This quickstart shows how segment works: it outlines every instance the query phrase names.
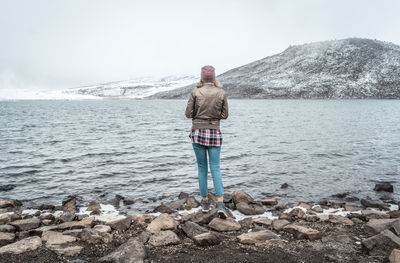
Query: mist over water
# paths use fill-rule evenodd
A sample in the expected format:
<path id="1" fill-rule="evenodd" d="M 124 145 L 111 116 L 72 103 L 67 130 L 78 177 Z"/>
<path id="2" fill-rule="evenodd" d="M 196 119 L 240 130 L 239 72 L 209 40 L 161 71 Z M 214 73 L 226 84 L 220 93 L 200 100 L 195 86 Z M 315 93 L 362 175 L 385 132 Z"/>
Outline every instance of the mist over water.
<path id="1" fill-rule="evenodd" d="M 183 116 L 187 100 L 110 100 L 34 101 L 0 101 L 0 185 L 11 184 L 17 185 L 13 190 L 0 192 L 0 198 L 12 198 L 29 201 L 36 204 L 47 203 L 59 203 L 69 194 L 79 194 L 86 200 L 99 200 L 118 194 L 136 199 L 157 199 L 141 206 L 148 208 L 159 203 L 169 197 L 176 197 L 181 191 L 199 194 L 196 161 L 188 135 L 191 127 L 191 120 Z M 226 194 L 241 188 L 256 198 L 272 197 L 287 201 L 292 200 L 317 201 L 330 195 L 346 191 L 355 191 L 358 197 L 380 198 L 372 189 L 377 181 L 391 181 L 396 189 L 400 188 L 399 178 L 400 158 L 400 102 L 395 100 L 233 100 L 229 101 L 230 117 L 220 122 L 223 139 L 221 153 L 221 170 Z M 289 183 L 289 188 L 280 190 L 280 184 Z M 210 173 L 209 182 L 210 192 L 214 192 Z M 394 199 L 400 199 L 399 192 L 395 190 Z"/>

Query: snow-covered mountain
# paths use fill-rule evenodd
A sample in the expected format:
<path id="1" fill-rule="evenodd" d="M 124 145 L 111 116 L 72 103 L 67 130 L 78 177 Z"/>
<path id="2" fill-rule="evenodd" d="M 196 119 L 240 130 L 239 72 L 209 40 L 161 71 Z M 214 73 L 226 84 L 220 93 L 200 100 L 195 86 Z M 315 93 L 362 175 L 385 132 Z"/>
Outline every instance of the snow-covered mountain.
<path id="1" fill-rule="evenodd" d="M 340 40 L 325 41 L 293 46 L 289 47 L 281 53 L 235 68 L 217 76 L 227 92 L 229 98 L 400 98 L 400 46 L 391 43 L 368 39 L 349 38 Z M 188 86 L 164 92 L 157 93 L 149 98 L 187 98 L 195 83 Z"/>
<path id="2" fill-rule="evenodd" d="M 125 81 L 111 82 L 97 85 L 74 88 L 63 90 L 61 94 L 66 94 L 79 95 L 84 97 L 86 96 L 91 98 L 95 97 L 102 98 L 144 98 L 155 94 L 159 92 L 164 92 L 182 87 L 198 81 L 199 77 L 190 75 L 180 75 L 178 76 L 169 76 L 158 78 L 147 77 L 143 78 L 137 78 Z"/>

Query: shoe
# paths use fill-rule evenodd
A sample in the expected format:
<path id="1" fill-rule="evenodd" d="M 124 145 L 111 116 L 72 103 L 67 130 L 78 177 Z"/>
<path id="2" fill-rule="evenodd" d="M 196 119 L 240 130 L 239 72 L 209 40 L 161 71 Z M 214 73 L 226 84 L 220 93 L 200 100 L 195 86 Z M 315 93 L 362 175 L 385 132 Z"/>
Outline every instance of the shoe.
<path id="1" fill-rule="evenodd" d="M 226 219 L 228 216 L 225 206 L 226 205 L 222 202 L 218 202 L 217 201 L 216 206 L 218 210 L 218 214 L 221 219 Z"/>
<path id="2" fill-rule="evenodd" d="M 205 201 L 202 199 L 200 203 L 202 208 L 202 212 L 206 212 L 210 211 L 210 203 L 209 201 Z"/>

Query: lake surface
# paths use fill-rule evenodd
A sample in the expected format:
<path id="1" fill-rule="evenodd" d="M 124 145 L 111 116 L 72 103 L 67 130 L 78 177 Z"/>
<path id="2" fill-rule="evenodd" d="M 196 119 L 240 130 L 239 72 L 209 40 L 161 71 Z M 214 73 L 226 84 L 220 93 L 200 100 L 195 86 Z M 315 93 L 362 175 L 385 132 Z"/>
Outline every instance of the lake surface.
<path id="1" fill-rule="evenodd" d="M 196 161 L 192 146 L 188 136 L 192 122 L 184 116 L 187 100 L 83 100 L 79 101 L 0 101 L 0 185 L 11 184 L 17 185 L 13 190 L 0 192 L 0 198 L 14 198 L 38 204 L 45 203 L 60 203 L 67 195 L 78 194 L 88 201 L 109 198 L 117 194 L 135 199 L 140 198 L 147 199 L 158 198 L 155 202 L 132 207 L 139 210 L 176 197 L 182 191 L 199 194 Z M 255 198 L 275 197 L 286 201 L 295 200 L 316 201 L 334 194 L 347 191 L 355 191 L 358 197 L 370 196 L 373 200 L 379 198 L 372 189 L 377 181 L 391 181 L 395 188 L 394 199 L 400 199 L 400 101 L 396 100 L 231 100 L 229 102 L 229 119 L 220 121 L 223 140 L 221 151 L 221 171 L 226 194 L 238 189 L 246 190 Z M 280 189 L 281 183 L 289 183 L 289 189 Z M 210 173 L 209 182 L 210 192 L 214 192 Z"/>

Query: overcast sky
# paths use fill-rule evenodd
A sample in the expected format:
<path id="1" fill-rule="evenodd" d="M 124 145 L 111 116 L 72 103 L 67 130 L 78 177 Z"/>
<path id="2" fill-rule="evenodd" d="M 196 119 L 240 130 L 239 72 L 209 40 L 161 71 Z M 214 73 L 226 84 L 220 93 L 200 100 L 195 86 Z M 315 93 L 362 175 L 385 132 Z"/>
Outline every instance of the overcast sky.
<path id="1" fill-rule="evenodd" d="M 143 76 L 158 76 L 182 74 L 199 74 L 201 66 L 211 63 L 216 69 L 216 73 L 220 74 L 232 68 L 281 52 L 290 45 L 351 37 L 362 37 L 382 40 L 400 44 L 400 15 L 400 0 L 262 0 L 258 1 L 212 0 L 194 1 L 158 0 L 124 1 L 118 0 L 0 0 L 0 89 L 20 88 L 41 89 L 56 89 L 128 79 Z"/>

